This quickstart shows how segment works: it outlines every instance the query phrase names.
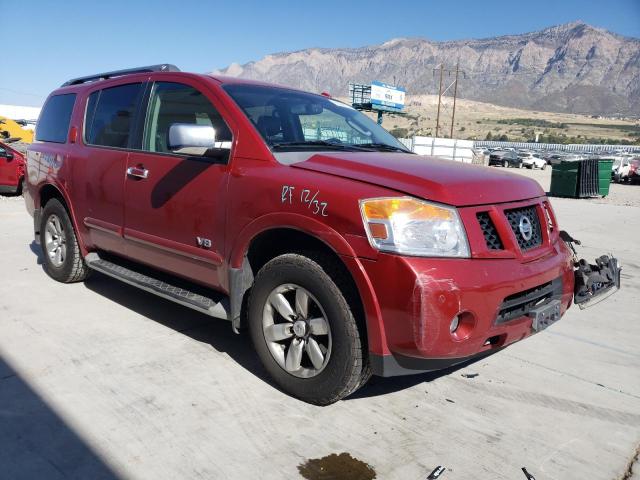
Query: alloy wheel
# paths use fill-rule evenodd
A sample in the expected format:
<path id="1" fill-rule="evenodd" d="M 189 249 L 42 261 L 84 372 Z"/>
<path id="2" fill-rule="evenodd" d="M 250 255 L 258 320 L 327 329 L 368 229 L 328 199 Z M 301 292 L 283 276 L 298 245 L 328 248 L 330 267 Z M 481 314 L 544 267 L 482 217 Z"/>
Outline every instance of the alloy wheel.
<path id="1" fill-rule="evenodd" d="M 60 218 L 56 215 L 51 215 L 48 219 L 45 228 L 45 250 L 52 264 L 56 267 L 62 266 L 66 257 L 66 235 Z"/>
<path id="2" fill-rule="evenodd" d="M 263 332 L 269 351 L 280 367 L 292 375 L 301 378 L 310 378 L 320 374 L 330 359 L 332 342 L 330 326 L 323 308 L 317 300 L 309 291 L 302 287 L 294 284 L 284 284 L 275 288 L 269 295 L 263 309 L 262 322 Z"/>

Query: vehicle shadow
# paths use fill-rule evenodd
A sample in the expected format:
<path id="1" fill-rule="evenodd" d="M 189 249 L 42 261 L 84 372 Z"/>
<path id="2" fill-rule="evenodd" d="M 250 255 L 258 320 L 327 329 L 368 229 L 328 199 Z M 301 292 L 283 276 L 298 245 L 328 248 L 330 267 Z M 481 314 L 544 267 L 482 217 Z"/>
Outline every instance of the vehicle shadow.
<path id="1" fill-rule="evenodd" d="M 497 350 L 487 354 L 442 370 L 392 377 L 381 377 L 373 376 L 369 382 L 344 400 L 349 400 L 373 397 L 389 394 L 414 387 L 420 384 L 426 384 L 445 376 L 451 375 L 460 370 L 478 362 L 497 352 Z"/>
<path id="2" fill-rule="evenodd" d="M 236 362 L 255 376 L 274 388 L 279 389 L 265 370 L 255 352 L 248 334 L 237 335 L 232 331 L 230 323 L 224 320 L 216 319 L 111 278 L 98 272 L 94 272 L 84 283 L 89 290 L 164 326 L 189 337 L 199 342 L 211 345 L 216 351 L 226 353 Z M 441 377 L 452 374 L 485 358 L 495 351 L 488 354 L 443 370 L 404 376 L 383 378 L 374 376 L 368 383 L 346 399 L 347 400 L 379 396 L 407 389 L 422 383 L 428 383 Z M 29 246 L 38 259 L 38 264 L 42 264 L 42 249 L 33 241 Z"/>
<path id="3" fill-rule="evenodd" d="M 111 278 L 98 272 L 93 272 L 85 282 L 86 288 L 124 307 L 177 332 L 187 336 L 196 341 L 210 345 L 217 351 L 226 353 L 237 363 L 260 379 L 275 387 L 266 373 L 253 349 L 249 336 L 244 334 L 240 335 L 233 333 L 230 322 L 220 319 L 216 319 Z"/>
<path id="4" fill-rule="evenodd" d="M 25 379 L 0 356 L 0 452 L 1 478 L 14 479 L 35 479 L 82 478 L 113 480 L 120 478 L 81 437 L 79 433 L 67 424 L 44 399 L 33 390 Z"/>

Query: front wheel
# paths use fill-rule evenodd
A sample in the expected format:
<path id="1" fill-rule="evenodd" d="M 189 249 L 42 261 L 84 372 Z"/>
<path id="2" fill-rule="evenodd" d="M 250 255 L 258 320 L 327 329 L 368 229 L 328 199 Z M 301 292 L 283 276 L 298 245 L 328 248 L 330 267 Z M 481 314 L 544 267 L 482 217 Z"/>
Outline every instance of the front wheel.
<path id="1" fill-rule="evenodd" d="M 546 170 L 547 166 L 547 164 L 545 163 L 543 164 L 542 164 L 541 168 L 542 170 Z"/>
<path id="2" fill-rule="evenodd" d="M 42 213 L 40 228 L 40 241 L 44 255 L 44 269 L 48 275 L 59 282 L 68 283 L 83 281 L 88 276 L 90 271 L 83 259 L 72 223 L 68 214 L 61 202 L 56 199 L 52 199 L 46 203 Z"/>
<path id="3" fill-rule="evenodd" d="M 257 274 L 249 299 L 249 328 L 254 346 L 265 368 L 278 385 L 287 393 L 307 402 L 319 405 L 328 405 L 346 397 L 364 383 L 363 378 L 369 372 L 363 336 L 349 305 L 338 285 L 343 283 L 344 278 L 334 278 L 339 274 L 333 273 L 333 279 L 316 260 L 299 254 L 284 254 L 268 262 Z"/>
<path id="4" fill-rule="evenodd" d="M 506 159 L 503 163 L 503 167 L 506 168 L 510 165 L 509 164 L 507 160 Z"/>

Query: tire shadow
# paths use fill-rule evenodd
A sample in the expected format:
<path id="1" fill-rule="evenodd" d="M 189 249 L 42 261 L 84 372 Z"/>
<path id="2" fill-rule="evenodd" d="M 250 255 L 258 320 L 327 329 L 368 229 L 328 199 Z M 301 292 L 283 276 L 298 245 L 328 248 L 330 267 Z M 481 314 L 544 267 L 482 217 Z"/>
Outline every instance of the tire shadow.
<path id="1" fill-rule="evenodd" d="M 442 377 L 447 376 L 487 358 L 500 350 L 500 348 L 478 357 L 444 369 L 436 371 L 411 374 L 403 376 L 387 377 L 381 377 L 373 376 L 369 382 L 351 395 L 344 400 L 360 399 L 385 395 L 414 387 L 420 384 L 429 383 Z"/>

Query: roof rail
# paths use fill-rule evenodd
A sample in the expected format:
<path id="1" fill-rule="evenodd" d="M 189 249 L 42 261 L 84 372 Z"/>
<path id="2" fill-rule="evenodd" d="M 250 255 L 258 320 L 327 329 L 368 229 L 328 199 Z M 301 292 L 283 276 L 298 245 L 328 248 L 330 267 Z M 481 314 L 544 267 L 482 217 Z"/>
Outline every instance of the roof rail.
<path id="1" fill-rule="evenodd" d="M 155 65 L 119 70 L 108 72 L 72 79 L 64 83 L 62 87 L 73 85 L 77 85 L 93 81 L 106 79 L 130 74 L 139 73 L 162 72 L 178 72 L 181 70 L 173 64 L 159 64 Z"/>

